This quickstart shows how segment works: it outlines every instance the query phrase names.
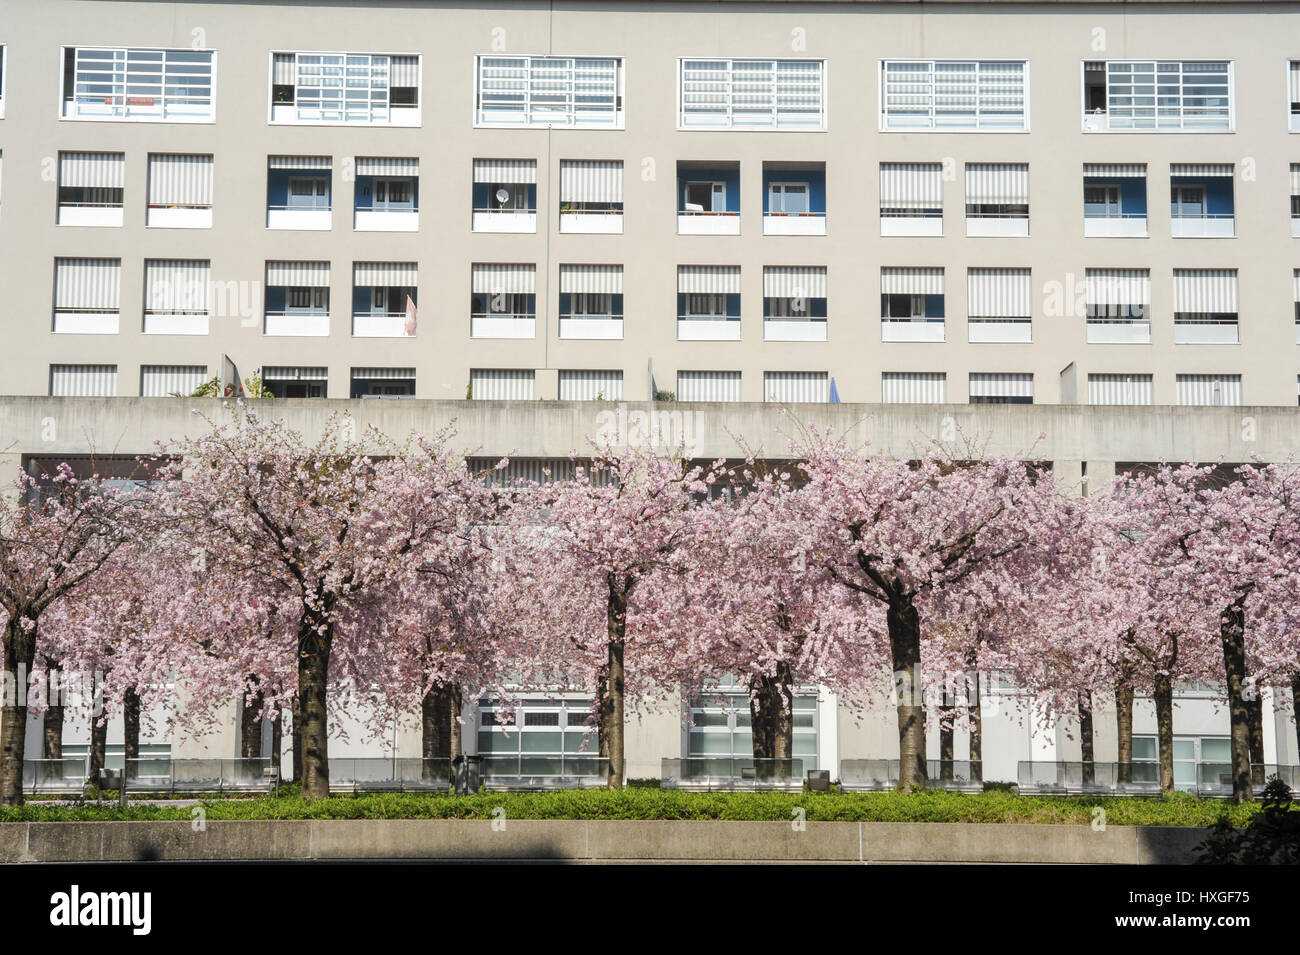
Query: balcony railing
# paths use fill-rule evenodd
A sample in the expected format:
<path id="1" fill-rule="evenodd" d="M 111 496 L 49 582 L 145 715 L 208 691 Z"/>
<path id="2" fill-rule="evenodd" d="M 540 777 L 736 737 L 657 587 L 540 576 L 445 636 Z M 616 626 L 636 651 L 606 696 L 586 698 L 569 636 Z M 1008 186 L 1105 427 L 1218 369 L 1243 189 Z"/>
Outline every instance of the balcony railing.
<path id="1" fill-rule="evenodd" d="M 828 321 L 824 319 L 764 318 L 764 340 L 782 342 L 823 342 L 827 340 Z"/>
<path id="2" fill-rule="evenodd" d="M 1018 789 L 1021 794 L 1053 795 L 1106 794 L 1131 795 L 1158 795 L 1160 791 L 1159 763 L 1155 761 L 1114 762 L 1020 761 L 1017 765 Z M 1232 770 L 1230 764 L 1197 761 L 1194 785 L 1179 785 L 1175 788 L 1190 789 L 1202 796 L 1232 796 Z M 1252 788 L 1257 795 L 1262 791 L 1270 776 L 1279 775 L 1294 789 L 1300 782 L 1300 765 L 1251 764 L 1250 771 Z"/>
<path id="3" fill-rule="evenodd" d="M 116 309 L 70 309 L 56 308 L 53 329 L 55 333 L 83 334 L 118 334 L 120 321 L 120 312 Z"/>
<path id="4" fill-rule="evenodd" d="M 968 212 L 966 218 L 966 231 L 968 237 L 1027 237 L 1029 233 L 1029 214 L 988 215 L 972 214 Z"/>
<path id="5" fill-rule="evenodd" d="M 615 340 L 623 338 L 623 319 L 622 315 L 596 316 L 584 315 L 580 316 L 568 315 L 561 315 L 559 319 L 559 338 L 567 339 Z"/>
<path id="6" fill-rule="evenodd" d="M 405 208 L 389 208 L 355 209 L 354 214 L 354 231 L 384 231 L 407 232 L 419 231 L 419 211 L 415 205 Z"/>
<path id="7" fill-rule="evenodd" d="M 1173 237 L 1233 237 L 1235 233 L 1235 213 L 1191 214 L 1173 212 L 1171 216 Z"/>
<path id="8" fill-rule="evenodd" d="M 945 324 L 944 319 L 919 318 L 915 319 L 904 319 L 882 318 L 882 342 L 943 342 L 945 338 Z"/>
<path id="9" fill-rule="evenodd" d="M 427 759 L 415 757 L 332 758 L 329 762 L 331 792 L 433 791 L 445 793 L 451 786 L 451 765 L 448 759 Z"/>
<path id="10" fill-rule="evenodd" d="M 534 315 L 502 313 L 471 313 L 471 336 L 475 338 L 519 339 L 531 339 L 536 337 L 536 320 Z"/>
<path id="11" fill-rule="evenodd" d="M 943 216 L 941 208 L 934 210 L 919 210 L 913 214 L 882 210 L 880 220 L 881 236 L 906 236 L 935 237 L 943 235 Z"/>
<path id="12" fill-rule="evenodd" d="M 884 791 L 897 788 L 900 783 L 900 761 L 896 759 L 852 759 L 840 761 L 840 784 L 843 791 L 848 792 Z M 926 760 L 927 787 L 964 792 L 983 792 L 983 770 L 981 761 L 959 760 Z"/>
<path id="13" fill-rule="evenodd" d="M 561 206 L 559 220 L 559 231 L 563 233 L 584 234 L 621 234 L 623 230 L 623 209 L 580 209 L 566 208 Z"/>
<path id="14" fill-rule="evenodd" d="M 677 323 L 678 341 L 739 341 L 741 337 L 741 324 L 740 317 L 679 315 Z"/>
<path id="15" fill-rule="evenodd" d="M 209 330 L 209 314 L 205 311 L 200 312 L 160 311 L 146 311 L 144 317 L 144 334 L 207 335 Z"/>
<path id="16" fill-rule="evenodd" d="M 379 312 L 366 311 L 353 313 L 352 331 L 353 337 L 408 337 L 406 326 L 407 317 L 405 312 Z"/>
<path id="17" fill-rule="evenodd" d="M 662 758 L 661 763 L 661 788 L 704 791 L 765 790 L 802 792 L 804 779 L 804 762 L 801 758 L 772 759 L 732 756 L 698 756 L 683 758 Z"/>
<path id="18" fill-rule="evenodd" d="M 301 336 L 327 336 L 329 332 L 330 317 L 328 311 L 283 311 L 279 312 L 266 312 L 265 317 L 264 333 L 268 335 Z"/>
<path id="19" fill-rule="evenodd" d="M 116 227 L 124 225 L 123 203 L 76 202 L 61 202 L 58 207 L 57 218 L 57 225 L 99 227 Z"/>
<path id="20" fill-rule="evenodd" d="M 24 759 L 22 770 L 22 783 L 23 791 L 30 795 L 80 793 L 86 784 L 88 773 L 88 757 L 83 757 L 55 759 Z"/>
<path id="21" fill-rule="evenodd" d="M 176 122 L 207 122 L 213 119 L 213 108 L 210 97 L 174 95 L 163 97 L 114 94 L 106 95 L 78 94 L 75 98 L 64 100 L 62 117 L 86 119 L 162 120 Z"/>
<path id="22" fill-rule="evenodd" d="M 763 235 L 823 235 L 827 233 L 825 212 L 787 213 L 765 212 L 763 216 Z"/>
<path id="23" fill-rule="evenodd" d="M 1237 344 L 1239 340 L 1239 323 L 1235 320 L 1196 320 L 1188 321 L 1175 318 L 1174 326 L 1175 344 Z"/>
<path id="24" fill-rule="evenodd" d="M 187 228 L 210 228 L 212 223 L 212 205 L 168 204 L 150 204 L 147 209 L 147 226 L 154 227 Z"/>
<path id="25" fill-rule="evenodd" d="M 490 790 L 541 790 L 593 788 L 607 785 L 609 759 L 595 755 L 492 754 L 480 756 L 481 777 L 484 787 Z"/>
<path id="26" fill-rule="evenodd" d="M 1145 213 L 1111 213 L 1099 215 L 1085 212 L 1084 223 L 1084 237 L 1145 237 L 1147 233 L 1147 217 Z"/>
<path id="27" fill-rule="evenodd" d="M 685 235 L 740 235 L 740 212 L 712 212 L 688 210 L 678 210 L 678 233 Z"/>
<path id="28" fill-rule="evenodd" d="M 974 343 L 1029 343 L 1032 339 L 1032 324 L 1031 320 L 995 319 L 981 319 L 969 318 L 968 323 L 968 341 Z"/>
<path id="29" fill-rule="evenodd" d="M 327 204 L 323 206 L 294 206 L 268 205 L 267 214 L 267 228 L 273 229 L 311 230 L 315 231 L 331 229 L 332 207 Z"/>
<path id="30" fill-rule="evenodd" d="M 1089 318 L 1087 322 L 1086 339 L 1088 343 L 1107 344 L 1149 344 L 1151 340 L 1150 335 L 1150 321 L 1130 321 L 1122 319 L 1097 319 Z"/>
<path id="31" fill-rule="evenodd" d="M 270 792 L 278 786 L 278 773 L 271 758 L 183 758 L 148 757 L 135 760 L 126 760 L 124 772 L 127 790 L 142 792 Z"/>
<path id="32" fill-rule="evenodd" d="M 537 212 L 535 208 L 529 209 L 474 208 L 472 219 L 472 230 L 476 232 L 497 233 L 535 233 L 537 229 Z"/>

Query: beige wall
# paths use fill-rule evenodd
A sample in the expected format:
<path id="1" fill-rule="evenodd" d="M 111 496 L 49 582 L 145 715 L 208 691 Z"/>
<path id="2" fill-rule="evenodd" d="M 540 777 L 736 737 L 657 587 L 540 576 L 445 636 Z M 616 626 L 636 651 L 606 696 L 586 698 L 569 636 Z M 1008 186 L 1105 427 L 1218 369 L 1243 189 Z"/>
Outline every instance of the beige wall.
<path id="1" fill-rule="evenodd" d="M 1058 372 L 1074 360 L 1084 401 L 1089 372 L 1155 372 L 1155 403 L 1173 404 L 1176 372 L 1240 372 L 1246 403 L 1295 406 L 1300 350 L 1295 341 L 1291 271 L 1298 263 L 1288 224 L 1288 163 L 1300 155 L 1287 129 L 1286 59 L 1300 54 L 1296 4 L 1025 4 L 581 3 L 520 3 L 491 8 L 454 4 L 174 3 L 9 0 L 0 29 L 8 73 L 5 117 L 0 123 L 4 178 L 0 222 L 0 323 L 7 345 L 4 392 L 45 395 L 50 363 L 118 363 L 118 395 L 137 394 L 140 364 L 203 364 L 214 374 L 223 351 L 246 373 L 261 365 L 328 365 L 331 396 L 346 395 L 352 366 L 416 366 L 419 397 L 462 398 L 471 367 L 622 368 L 627 397 L 644 397 L 650 358 L 660 387 L 673 388 L 677 369 L 742 369 L 744 399 L 761 400 L 763 370 L 828 370 L 845 401 L 879 401 L 881 371 L 945 371 L 950 401 L 965 401 L 968 371 L 1033 371 L 1038 403 L 1059 400 Z M 331 260 L 334 313 L 328 338 L 269 338 L 236 317 L 214 318 L 206 338 L 141 334 L 144 258 L 210 258 L 213 281 L 262 281 L 266 259 Z M 201 125 L 62 121 L 57 118 L 61 43 L 190 47 L 196 29 L 218 54 L 217 121 Z M 626 58 L 626 130 L 473 129 L 473 55 L 490 52 L 495 29 L 504 29 L 506 51 L 621 55 Z M 274 49 L 389 51 L 423 52 L 422 129 L 268 125 L 268 53 Z M 1229 58 L 1235 63 L 1236 132 L 1224 134 L 1083 134 L 1079 122 L 1081 60 L 1124 57 Z M 1028 58 L 1032 132 L 1021 134 L 880 133 L 876 108 L 880 57 Z M 684 55 L 803 56 L 827 59 L 828 129 L 823 132 L 688 132 L 675 129 L 676 58 Z M 325 233 L 265 230 L 267 154 L 419 156 L 421 161 L 422 227 L 416 234 L 355 233 L 336 164 L 334 230 Z M 943 238 L 880 238 L 877 162 L 950 159 L 968 161 L 1028 161 L 1031 168 L 1030 238 L 965 239 L 961 180 L 945 183 Z M 1082 277 L 1087 266 L 1149 266 L 1152 275 L 1153 345 L 1085 345 L 1083 319 L 1041 315 L 1044 283 Z M 55 226 L 56 185 L 41 170 L 62 149 L 123 150 L 127 158 L 124 227 L 100 229 Z M 1249 162 L 1258 178 L 1236 181 L 1238 239 L 1169 239 L 1167 169 L 1170 161 Z M 52 259 L 78 255 L 123 257 L 121 332 L 112 336 L 51 334 Z M 351 338 L 351 263 L 360 260 L 418 261 L 421 279 L 421 328 L 416 340 Z M 539 337 L 534 341 L 470 340 L 468 325 L 471 262 L 537 262 Z M 560 341 L 556 322 L 558 265 L 585 261 L 625 265 L 626 334 L 622 342 Z M 146 155 L 151 151 L 215 153 L 214 226 L 211 230 L 145 229 Z M 1240 268 L 1241 345 L 1172 345 L 1172 267 Z M 946 266 L 948 329 L 945 344 L 881 344 L 878 268 L 887 265 Z M 677 264 L 741 264 L 744 339 L 738 343 L 678 343 L 674 327 Z M 966 267 L 1032 267 L 1036 312 L 1032 345 L 966 344 Z M 487 235 L 470 233 L 471 163 L 475 157 L 535 157 L 539 162 L 537 235 Z M 1150 239 L 1082 239 L 1080 164 L 1086 161 L 1147 162 Z M 557 167 L 565 157 L 624 160 L 627 225 L 623 236 L 558 235 Z M 776 264 L 828 266 L 829 342 L 788 344 L 762 341 L 762 266 Z M 680 159 L 740 162 L 743 233 L 737 237 L 677 236 L 675 226 L 675 166 Z M 825 161 L 829 208 L 827 237 L 761 236 L 761 167 L 763 161 Z M 806 51 L 790 49 L 795 29 L 805 30 Z M 1105 30 L 1105 51 L 1093 47 L 1096 29 Z M 539 376 L 545 398 L 555 376 Z M 650 159 L 656 178 L 640 177 Z"/>

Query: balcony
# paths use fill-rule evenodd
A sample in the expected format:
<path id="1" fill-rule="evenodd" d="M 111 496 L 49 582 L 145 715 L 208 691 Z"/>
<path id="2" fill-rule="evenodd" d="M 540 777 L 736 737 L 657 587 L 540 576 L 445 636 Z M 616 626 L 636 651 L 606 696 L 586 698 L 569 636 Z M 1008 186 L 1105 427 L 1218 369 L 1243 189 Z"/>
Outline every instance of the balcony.
<path id="1" fill-rule="evenodd" d="M 267 312 L 264 321 L 264 334 L 271 336 L 291 336 L 314 337 L 328 336 L 330 321 L 328 312 Z"/>
<path id="2" fill-rule="evenodd" d="M 810 212 L 806 213 L 775 213 L 765 212 L 763 216 L 763 235 L 808 236 L 812 235 L 821 236 L 827 235 L 825 213 Z"/>
<path id="3" fill-rule="evenodd" d="M 1300 217 L 1293 217 L 1291 220 L 1291 236 L 1294 237 L 1300 238 Z"/>
<path id="4" fill-rule="evenodd" d="M 269 206 L 267 214 L 267 229 L 276 229 L 311 231 L 326 231 L 332 228 L 332 209 L 328 206 L 315 208 L 309 207 Z"/>
<path id="5" fill-rule="evenodd" d="M 992 320 L 968 319 L 968 341 L 972 343 L 1030 343 L 1032 339 L 1032 324 L 1029 320 L 1018 321 L 1010 320 L 1004 321 Z"/>
<path id="6" fill-rule="evenodd" d="M 1236 321 L 1201 322 L 1174 322 L 1174 344 L 1239 344 L 1239 327 Z"/>
<path id="7" fill-rule="evenodd" d="M 1135 214 L 1131 215 L 1097 216 L 1084 216 L 1084 237 L 1147 237 L 1147 219 L 1145 214 Z"/>
<path id="8" fill-rule="evenodd" d="M 1222 213 L 1218 214 L 1186 215 L 1172 215 L 1172 237 L 1213 238 L 1227 238 L 1235 236 L 1235 217 L 1233 213 Z"/>
<path id="9" fill-rule="evenodd" d="M 609 760 L 594 754 L 584 755 L 480 754 L 478 758 L 483 788 L 494 791 L 513 791 L 595 788 L 607 786 Z"/>
<path id="10" fill-rule="evenodd" d="M 123 225 L 123 207 L 119 204 L 85 203 L 59 204 L 56 224 L 63 226 L 108 227 L 119 227 Z"/>
<path id="11" fill-rule="evenodd" d="M 62 119 L 118 120 L 154 122 L 212 122 L 214 117 L 213 107 L 208 97 L 198 95 L 191 97 L 178 96 L 165 98 L 153 96 L 123 96 L 119 94 L 103 95 L 77 93 L 75 98 L 65 99 L 62 105 Z M 202 80 L 205 84 L 209 77 L 203 76 Z"/>
<path id="12" fill-rule="evenodd" d="M 740 235 L 740 216 L 738 212 L 712 212 L 678 211 L 678 235 Z"/>
<path id="13" fill-rule="evenodd" d="M 1029 221 L 1027 217 L 977 217 L 968 215 L 966 219 L 966 236 L 971 237 L 1027 237 L 1029 233 Z"/>
<path id="14" fill-rule="evenodd" d="M 420 107 L 416 106 L 376 106 L 370 109 L 317 108 L 299 107 L 293 103 L 275 103 L 272 108 L 271 122 L 278 124 L 390 126 L 395 127 L 417 127 L 421 125 Z"/>
<path id="15" fill-rule="evenodd" d="M 679 341 L 741 341 L 741 322 L 739 317 L 729 318 L 702 318 L 679 315 L 677 323 L 677 337 Z"/>
<path id="16" fill-rule="evenodd" d="M 586 316 L 581 317 L 561 316 L 559 320 L 559 335 L 560 339 L 593 340 L 621 340 L 623 336 L 623 318 L 619 316 L 594 317 Z"/>
<path id="17" fill-rule="evenodd" d="M 205 335 L 209 333 L 209 318 L 208 314 L 150 312 L 146 312 L 144 319 L 144 334 Z"/>
<path id="18" fill-rule="evenodd" d="M 942 213 L 931 216 L 912 216 L 882 215 L 880 219 L 881 229 L 881 236 L 898 236 L 937 237 L 942 236 L 943 228 Z"/>
<path id="19" fill-rule="evenodd" d="M 354 231 L 411 232 L 417 232 L 419 227 L 419 217 L 418 210 L 414 208 L 397 210 L 356 209 L 354 213 Z M 329 228 L 328 224 L 324 227 Z"/>
<path id="20" fill-rule="evenodd" d="M 901 342 L 922 343 L 941 342 L 945 341 L 944 319 L 891 319 L 885 318 L 881 320 L 882 330 L 882 342 Z"/>
<path id="21" fill-rule="evenodd" d="M 212 228 L 212 206 L 181 206 L 177 205 L 163 206 L 149 205 L 147 212 L 147 226 L 163 228 Z"/>
<path id="22" fill-rule="evenodd" d="M 53 332 L 72 334 L 115 334 L 119 333 L 120 315 L 118 311 L 71 310 L 55 310 Z"/>
<path id="23" fill-rule="evenodd" d="M 780 342 L 827 342 L 827 322 L 824 318 L 819 320 L 799 319 L 764 318 L 764 340 Z"/>
<path id="24" fill-rule="evenodd" d="M 623 210 L 565 212 L 562 208 L 559 218 L 559 231 L 563 234 L 623 234 Z"/>
<path id="25" fill-rule="evenodd" d="M 534 315 L 474 314 L 471 317 L 471 337 L 482 339 L 534 339 L 536 335 L 536 323 Z"/>
<path id="26" fill-rule="evenodd" d="M 537 232 L 537 214 L 535 209 L 525 210 L 502 210 L 485 208 L 473 210 L 472 230 L 476 232 L 518 234 L 533 233 Z"/>
<path id="27" fill-rule="evenodd" d="M 357 337 L 409 337 L 405 329 L 406 321 L 406 312 L 377 313 L 373 312 L 358 312 L 353 314 L 352 325 L 352 336 Z"/>
<path id="28" fill-rule="evenodd" d="M 1086 341 L 1090 344 L 1150 344 L 1150 322 L 1102 321 L 1091 320 L 1087 322 Z"/>

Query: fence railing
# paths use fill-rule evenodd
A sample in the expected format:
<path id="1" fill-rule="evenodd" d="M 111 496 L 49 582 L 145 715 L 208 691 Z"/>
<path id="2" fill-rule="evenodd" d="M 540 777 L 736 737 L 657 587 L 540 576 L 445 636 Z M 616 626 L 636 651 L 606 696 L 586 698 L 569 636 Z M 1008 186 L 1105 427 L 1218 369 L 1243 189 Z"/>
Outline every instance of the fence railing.
<path id="1" fill-rule="evenodd" d="M 32 795 L 70 793 L 80 793 L 85 786 L 88 772 L 88 757 L 73 757 L 57 759 L 24 759 L 23 764 L 23 777 L 22 786 L 25 793 Z"/>
<path id="2" fill-rule="evenodd" d="M 609 759 L 595 755 L 566 755 L 486 754 L 479 757 L 481 780 L 485 788 L 499 790 L 543 790 L 592 788 L 605 785 L 608 779 Z"/>
<path id="3" fill-rule="evenodd" d="M 1089 764 L 1071 761 L 1019 761 L 1017 774 L 1019 791 L 1023 794 L 1079 794 L 1156 795 L 1160 793 L 1159 763 L 1154 761 L 1121 763 L 1097 762 Z M 1212 797 L 1224 797 L 1232 795 L 1232 766 L 1227 762 L 1197 762 L 1195 785 L 1175 784 L 1178 789 L 1190 789 L 1198 795 Z M 1252 787 L 1256 795 L 1262 792 L 1270 776 L 1279 775 L 1293 790 L 1300 786 L 1300 766 L 1281 764 L 1252 764 L 1250 769 Z"/>
<path id="4" fill-rule="evenodd" d="M 804 761 L 800 758 L 771 759 L 765 758 L 715 756 L 667 758 L 661 759 L 661 784 L 662 788 L 715 791 L 754 790 L 802 791 L 804 783 Z"/>
<path id="5" fill-rule="evenodd" d="M 448 759 L 427 759 L 416 757 L 335 758 L 329 760 L 330 789 L 334 792 L 420 791 L 445 793 L 451 786 L 451 765 Z"/>
<path id="6" fill-rule="evenodd" d="M 271 758 L 185 758 L 169 759 L 145 757 L 137 760 L 126 760 L 124 770 L 125 784 L 129 792 L 194 792 L 198 793 L 247 792 L 270 792 L 278 787 L 278 774 L 272 764 Z"/>
<path id="7" fill-rule="evenodd" d="M 884 791 L 897 788 L 900 781 L 900 761 L 896 759 L 855 759 L 840 761 L 840 784 L 843 791 L 850 792 Z M 979 792 L 984 789 L 982 761 L 960 760 L 926 760 L 927 787 L 964 792 Z"/>

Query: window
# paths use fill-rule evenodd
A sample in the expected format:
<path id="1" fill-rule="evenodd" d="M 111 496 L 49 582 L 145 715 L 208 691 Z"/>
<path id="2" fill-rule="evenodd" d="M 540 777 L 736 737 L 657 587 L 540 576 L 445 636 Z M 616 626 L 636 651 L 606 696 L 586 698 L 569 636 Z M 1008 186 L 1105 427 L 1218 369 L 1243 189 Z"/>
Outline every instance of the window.
<path id="1" fill-rule="evenodd" d="M 1300 61 L 1291 60 L 1288 65 L 1289 128 L 1292 132 L 1300 131 Z"/>
<path id="2" fill-rule="evenodd" d="M 355 262 L 353 268 L 353 335 L 359 337 L 401 337 L 415 335 L 417 326 L 418 272 L 416 263 L 392 262 Z"/>
<path id="3" fill-rule="evenodd" d="M 55 260 L 55 286 L 53 332 L 58 333 L 116 334 L 119 329 L 121 259 L 60 258 Z"/>
<path id="4" fill-rule="evenodd" d="M 1090 185 L 1085 182 L 1084 193 L 1084 199 L 1085 217 L 1118 218 L 1122 213 L 1120 198 L 1121 192 L 1118 184 L 1112 184 Z"/>
<path id="5" fill-rule="evenodd" d="M 687 181 L 683 188 L 684 211 L 709 213 L 726 212 L 726 185 L 722 182 L 695 182 Z"/>
<path id="6" fill-rule="evenodd" d="M 205 260 L 145 260 L 144 333 L 149 334 L 208 334 L 211 306 L 210 262 Z"/>
<path id="7" fill-rule="evenodd" d="M 588 401 L 592 400 L 615 401 L 623 400 L 623 372 L 619 370 L 559 370 L 559 401 Z"/>
<path id="8" fill-rule="evenodd" d="M 799 164 L 783 162 L 763 162 L 763 231 L 765 235 L 826 235 L 826 209 L 825 166 L 820 163 Z"/>
<path id="9" fill-rule="evenodd" d="M 1083 128 L 1087 131 L 1219 131 L 1232 129 L 1232 63 L 1225 61 L 1092 61 L 1084 63 L 1084 109 Z"/>
<path id="10" fill-rule="evenodd" d="M 123 188 L 125 172 L 125 155 L 120 153 L 59 152 L 58 218 L 58 225 L 109 226 L 121 226 L 123 222 Z"/>
<path id="11" fill-rule="evenodd" d="M 1153 376 L 1149 374 L 1089 374 L 1088 379 L 1090 405 L 1141 405 L 1148 406 L 1153 404 Z"/>
<path id="12" fill-rule="evenodd" d="M 678 370 L 676 381 L 676 400 L 681 401 L 739 402 L 742 396 L 740 371 L 708 371 Z"/>
<path id="13" fill-rule="evenodd" d="M 769 341 L 825 341 L 827 337 L 827 271 L 825 267 L 768 266 L 764 268 L 764 338 Z"/>
<path id="14" fill-rule="evenodd" d="M 1032 286 L 1030 268 L 970 268 L 968 272 L 968 336 L 970 342 L 1026 343 L 1031 341 Z"/>
<path id="15" fill-rule="evenodd" d="M 76 119 L 169 122 L 212 122 L 215 118 L 215 73 L 216 53 L 210 50 L 172 49 L 65 47 L 62 89 L 62 117 Z"/>
<path id="16" fill-rule="evenodd" d="M 271 122 L 282 123 L 417 126 L 420 122 L 419 105 L 420 59 L 418 55 L 377 54 L 332 52 L 275 52 L 272 57 Z"/>
<path id="17" fill-rule="evenodd" d="M 1033 404 L 1033 375 L 1025 373 L 971 373 L 969 377 L 969 404 Z"/>
<path id="18" fill-rule="evenodd" d="M 1028 64 L 1022 61 L 894 60 L 881 62 L 881 130 L 1004 131 L 1026 131 L 1028 127 Z"/>
<path id="19" fill-rule="evenodd" d="M 0 119 L 4 118 L 4 111 L 6 84 L 7 75 L 6 72 L 6 48 L 4 44 L 0 44 Z"/>
<path id="20" fill-rule="evenodd" d="M 680 76 L 678 126 L 684 129 L 708 128 L 715 129 L 743 128 L 756 129 L 824 129 L 826 124 L 824 105 L 824 60 L 720 59 L 684 59 L 679 62 Z"/>
<path id="21" fill-rule="evenodd" d="M 881 235 L 938 236 L 942 234 L 942 165 L 938 163 L 880 163 L 880 199 Z"/>
<path id="22" fill-rule="evenodd" d="M 1234 233 L 1234 195 L 1233 182 L 1234 166 L 1230 164 L 1189 164 L 1171 163 L 1171 205 L 1172 233 L 1174 237 L 1232 237 Z"/>
<path id="23" fill-rule="evenodd" d="M 881 269 L 881 307 L 882 341 L 939 342 L 944 341 L 944 272 L 942 268 L 918 267 L 886 267 Z"/>
<path id="24" fill-rule="evenodd" d="M 1234 344 L 1238 342 L 1237 269 L 1173 269 L 1175 344 Z"/>
<path id="25" fill-rule="evenodd" d="M 678 340 L 740 340 L 740 266 L 678 266 Z"/>
<path id="26" fill-rule="evenodd" d="M 794 183 L 786 182 L 771 182 L 768 186 L 768 214 L 783 215 L 797 215 L 809 213 L 810 209 L 809 184 L 805 182 Z"/>
<path id="27" fill-rule="evenodd" d="M 773 372 L 764 372 L 764 400 L 769 402 L 790 403 L 827 403 L 830 397 L 828 372 L 783 371 Z"/>
<path id="28" fill-rule="evenodd" d="M 50 396 L 59 397 L 110 397 L 116 395 L 117 381 L 117 365 L 89 365 L 57 364 L 50 366 Z"/>
<path id="29" fill-rule="evenodd" d="M 475 400 L 535 400 L 535 373 L 533 369 L 471 369 L 469 397 Z"/>
<path id="30" fill-rule="evenodd" d="M 619 265 L 562 265 L 560 267 L 559 326 L 560 338 L 622 338 L 623 300 L 623 267 Z"/>
<path id="31" fill-rule="evenodd" d="M 941 372 L 882 372 L 882 402 L 887 403 L 900 403 L 941 404 L 946 402 L 946 374 Z"/>
<path id="32" fill-rule="evenodd" d="M 150 397 L 189 396 L 201 386 L 207 378 L 207 366 L 178 366 L 144 365 L 141 369 L 141 382 L 140 393 L 142 397 Z"/>
<path id="33" fill-rule="evenodd" d="M 327 398 L 327 369 L 323 367 L 290 367 L 271 366 L 261 369 L 262 384 L 277 398 Z"/>
<path id="34" fill-rule="evenodd" d="M 352 368 L 350 397 L 355 398 L 399 399 L 415 397 L 415 368 Z"/>
<path id="35" fill-rule="evenodd" d="M 330 208 L 329 190 L 330 184 L 328 175 L 323 177 L 290 177 L 288 183 L 288 209 L 305 209 L 326 210 Z"/>
<path id="36" fill-rule="evenodd" d="M 1216 790 L 1223 786 L 1231 789 L 1231 740 L 1226 737 L 1184 737 L 1174 736 L 1172 757 L 1175 789 L 1195 792 L 1198 788 Z M 1134 781 L 1155 782 L 1159 780 L 1159 750 L 1158 737 L 1133 735 L 1133 761 L 1140 764 L 1140 778 L 1138 774 L 1139 767 L 1135 767 Z"/>
<path id="37" fill-rule="evenodd" d="M 1090 268 L 1085 270 L 1085 296 L 1087 339 L 1089 343 L 1114 344 L 1150 342 L 1150 278 L 1148 269 L 1124 269 Z"/>
<path id="38" fill-rule="evenodd" d="M 148 158 L 148 202 L 147 225 L 158 227 L 184 227 L 203 228 L 210 227 L 212 222 L 212 189 L 213 155 L 151 154 Z"/>
<path id="39" fill-rule="evenodd" d="M 589 698 L 547 700 L 543 698 L 526 699 L 513 708 L 485 698 L 479 700 L 478 752 L 483 758 L 483 776 L 490 781 L 494 777 L 603 777 L 606 763 L 600 754 L 598 727 L 591 720 L 593 701 Z"/>
<path id="40" fill-rule="evenodd" d="M 1203 186 L 1176 186 L 1171 187 L 1171 213 L 1174 218 L 1187 217 L 1202 218 L 1205 214 L 1205 191 Z"/>
<path id="41" fill-rule="evenodd" d="M 1085 237 L 1142 237 L 1146 235 L 1146 166 L 1142 164 L 1120 164 L 1084 163 L 1083 170 L 1084 231 Z"/>
<path id="42" fill-rule="evenodd" d="M 268 161 L 267 184 L 267 227 L 275 229 L 329 230 L 332 223 L 332 158 L 327 156 L 269 156 Z"/>
<path id="43" fill-rule="evenodd" d="M 741 776 L 741 767 L 752 767 L 753 751 L 750 699 L 748 691 L 730 682 L 722 686 L 705 688 L 694 693 L 688 701 L 690 722 L 687 732 L 686 755 L 693 760 L 691 775 L 722 776 Z M 797 777 L 805 777 L 808 770 L 818 768 L 818 728 L 817 693 L 812 687 L 795 687 L 792 701 L 792 757 L 802 762 Z"/>
<path id="44" fill-rule="evenodd" d="M 623 59 L 609 57 L 512 56 L 482 55 L 477 58 L 475 124 L 490 126 L 564 126 L 578 128 L 621 128 L 623 124 Z"/>
<path id="45" fill-rule="evenodd" d="M 1293 237 L 1300 237 L 1300 164 L 1293 164 L 1289 167 L 1290 189 L 1290 203 L 1291 233 Z"/>
<path id="46" fill-rule="evenodd" d="M 1176 383 L 1178 404 L 1185 406 L 1238 406 L 1242 404 L 1242 376 L 1238 374 L 1181 374 L 1176 376 Z"/>
<path id="47" fill-rule="evenodd" d="M 536 232 L 536 159 L 474 159 L 473 166 L 472 208 L 474 232 Z"/>
<path id="48" fill-rule="evenodd" d="M 623 162 L 619 160 L 611 161 L 589 160 L 560 160 L 560 232 L 565 233 L 622 233 L 623 209 Z"/>
<path id="49" fill-rule="evenodd" d="M 685 304 L 683 316 L 691 318 L 725 318 L 727 314 L 726 295 L 719 293 L 691 293 L 683 296 Z"/>
<path id="50" fill-rule="evenodd" d="M 471 300 L 471 336 L 478 338 L 535 338 L 536 329 L 535 264 L 473 264 L 472 269 Z"/>
<path id="51" fill-rule="evenodd" d="M 265 306 L 265 334 L 272 335 L 324 336 L 329 334 L 330 287 L 330 267 L 328 262 L 271 261 L 267 263 L 264 300 Z"/>
<path id="52" fill-rule="evenodd" d="M 973 236 L 1027 236 L 1029 209 L 1029 168 L 1027 164 L 1004 163 L 967 163 L 965 171 L 967 234 Z"/>

